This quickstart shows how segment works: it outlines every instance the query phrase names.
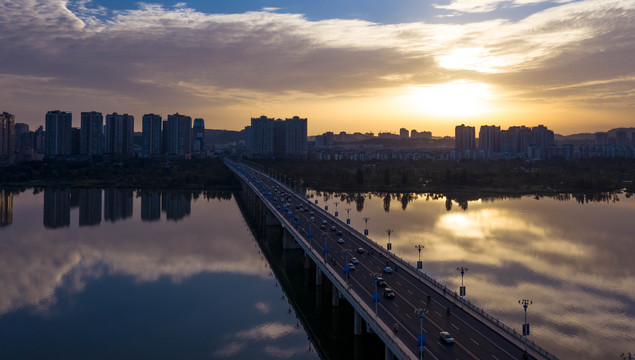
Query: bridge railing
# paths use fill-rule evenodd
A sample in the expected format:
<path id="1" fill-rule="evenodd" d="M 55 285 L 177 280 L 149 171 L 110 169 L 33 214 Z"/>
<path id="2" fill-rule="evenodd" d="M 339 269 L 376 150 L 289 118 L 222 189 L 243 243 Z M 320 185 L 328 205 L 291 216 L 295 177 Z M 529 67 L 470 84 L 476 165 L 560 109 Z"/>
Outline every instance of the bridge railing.
<path id="1" fill-rule="evenodd" d="M 300 196 L 302 200 L 311 205 L 311 207 L 318 210 L 323 215 L 339 222 L 341 226 L 346 225 L 351 233 L 359 239 L 373 245 L 375 251 L 379 252 L 385 256 L 397 261 L 402 268 L 406 268 L 412 273 L 424 279 L 435 286 L 444 296 L 448 295 L 456 301 L 460 302 L 476 313 L 482 316 L 490 324 L 502 330 L 519 341 L 523 342 L 526 340 L 521 333 L 506 325 L 497 318 L 493 317 L 484 310 L 458 295 L 455 291 L 448 290 L 447 286 L 438 282 L 437 280 L 431 277 L 424 272 L 417 269 L 407 261 L 400 257 L 386 250 L 378 243 L 367 236 L 363 235 L 327 211 Z M 559 358 L 554 354 L 549 352 L 538 345 L 532 340 L 526 339 L 527 346 L 541 355 L 550 360 L 556 360 Z M 290 192 L 295 193 L 293 189 L 274 179 L 279 185 L 287 187 Z"/>

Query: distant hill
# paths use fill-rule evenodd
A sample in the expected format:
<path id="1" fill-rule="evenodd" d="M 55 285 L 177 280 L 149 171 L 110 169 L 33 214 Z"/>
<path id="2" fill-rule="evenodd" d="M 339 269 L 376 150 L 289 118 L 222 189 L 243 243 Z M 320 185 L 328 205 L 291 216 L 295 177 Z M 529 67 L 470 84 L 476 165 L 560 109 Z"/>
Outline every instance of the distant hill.
<path id="1" fill-rule="evenodd" d="M 240 131 L 224 130 L 206 129 L 205 131 L 204 138 L 207 145 L 222 145 L 227 144 L 231 142 L 237 142 L 244 139 L 244 130 Z"/>
<path id="2" fill-rule="evenodd" d="M 580 133 L 576 134 L 566 135 L 555 134 L 555 140 L 557 145 L 568 144 L 576 145 L 593 144 L 595 143 L 595 133 Z M 635 132 L 635 127 L 631 127 L 629 128 L 615 128 L 608 131 L 609 138 L 615 138 L 618 131 L 627 131 L 627 138 L 630 140 Z"/>

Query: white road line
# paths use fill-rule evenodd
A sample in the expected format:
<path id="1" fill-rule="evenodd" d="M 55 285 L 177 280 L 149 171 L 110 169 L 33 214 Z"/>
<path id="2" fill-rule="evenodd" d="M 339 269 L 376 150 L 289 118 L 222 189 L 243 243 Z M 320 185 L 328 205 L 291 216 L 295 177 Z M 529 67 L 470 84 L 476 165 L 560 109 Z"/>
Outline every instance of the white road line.
<path id="1" fill-rule="evenodd" d="M 401 283 L 397 281 L 394 282 L 399 286 L 401 286 Z"/>
<path id="2" fill-rule="evenodd" d="M 496 356 L 492 354 L 492 356 L 495 360 L 499 360 Z"/>
<path id="3" fill-rule="evenodd" d="M 398 307 L 400 306 L 396 303 L 394 303 L 395 308 L 396 307 Z"/>
<path id="4" fill-rule="evenodd" d="M 472 338 L 470 336 L 470 340 L 478 346 L 480 346 L 478 342 L 477 342 Z"/>
<path id="5" fill-rule="evenodd" d="M 459 330 L 459 328 L 455 325 L 452 323 L 451 322 L 451 326 L 452 326 L 457 330 Z"/>
<path id="6" fill-rule="evenodd" d="M 410 290 L 409 289 L 406 291 L 412 295 L 414 295 L 414 293 Z"/>
<path id="7" fill-rule="evenodd" d="M 412 320 L 413 319 L 410 315 L 406 313 L 405 315 L 410 319 Z"/>
<path id="8" fill-rule="evenodd" d="M 445 349 L 446 348 L 445 345 L 444 345 L 438 341 L 437 340 L 437 344 L 438 344 Z"/>
<path id="9" fill-rule="evenodd" d="M 442 316 L 440 313 L 435 310 L 434 312 L 439 316 Z"/>

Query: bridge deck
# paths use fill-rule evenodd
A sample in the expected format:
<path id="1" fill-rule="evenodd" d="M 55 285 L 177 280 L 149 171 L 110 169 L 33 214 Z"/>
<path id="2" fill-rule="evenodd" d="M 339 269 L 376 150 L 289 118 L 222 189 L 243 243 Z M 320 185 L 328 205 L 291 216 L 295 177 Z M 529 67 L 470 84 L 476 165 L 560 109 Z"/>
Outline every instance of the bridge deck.
<path id="1" fill-rule="evenodd" d="M 471 304 L 462 301 L 456 294 L 404 261 L 301 196 L 295 194 L 281 183 L 270 177 L 245 165 L 227 162 L 230 168 L 253 190 L 322 271 L 352 305 L 398 358 L 420 358 L 417 338 L 421 331 L 425 334 L 424 357 L 428 359 L 523 359 L 524 347 L 522 336 Z M 394 299 L 384 298 L 381 286 L 376 288 L 373 274 L 380 274 L 395 294 Z M 555 355 L 548 353 L 533 343 L 529 343 L 528 352 L 532 358 L 556 359 Z M 449 331 L 455 339 L 455 344 L 446 344 L 440 340 L 440 331 Z M 354 256 L 358 261 L 354 270 L 345 271 Z M 379 292 L 379 302 L 373 303 L 374 292 Z M 382 270 L 389 265 L 394 271 L 388 274 Z M 393 325 L 398 323 L 398 331 L 394 332 Z M 327 226 L 321 228 L 324 220 Z M 328 253 L 323 252 L 326 245 Z M 363 253 L 357 251 L 364 248 Z"/>

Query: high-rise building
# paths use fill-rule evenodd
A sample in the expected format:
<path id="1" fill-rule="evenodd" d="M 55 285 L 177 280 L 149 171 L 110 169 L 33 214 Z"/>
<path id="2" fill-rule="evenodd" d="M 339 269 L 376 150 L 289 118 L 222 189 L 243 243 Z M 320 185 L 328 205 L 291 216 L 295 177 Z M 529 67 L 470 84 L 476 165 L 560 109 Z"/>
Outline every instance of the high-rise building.
<path id="1" fill-rule="evenodd" d="M 502 139 L 501 144 L 501 151 L 508 153 L 526 153 L 529 146 L 535 143 L 532 131 L 531 129 L 525 126 L 513 126 L 505 130 L 501 131 L 501 135 Z"/>
<path id="2" fill-rule="evenodd" d="M 479 134 L 479 144 L 478 149 L 486 151 L 490 153 L 497 153 L 501 151 L 501 142 L 502 138 L 500 126 L 495 126 L 493 125 L 489 126 L 485 125 L 480 127 Z"/>
<path id="3" fill-rule="evenodd" d="M 542 125 L 537 126 L 532 128 L 533 145 L 540 148 L 545 149 L 550 146 L 555 145 L 555 135 L 553 131 L 548 129 L 547 127 Z"/>
<path id="4" fill-rule="evenodd" d="M 629 144 L 627 136 L 627 132 L 624 130 L 620 130 L 616 132 L 616 144 L 620 146 L 628 146 Z"/>
<path id="5" fill-rule="evenodd" d="M 409 138 L 409 133 L 411 132 L 405 128 L 400 128 L 400 129 L 399 133 L 401 138 L 405 139 Z"/>
<path id="6" fill-rule="evenodd" d="M 288 158 L 306 158 L 307 154 L 307 119 L 295 116 L 292 118 L 288 118 L 284 121 L 285 127 L 285 156 Z"/>
<path id="7" fill-rule="evenodd" d="M 132 115 L 124 114 L 119 114 L 115 113 L 106 115 L 106 124 L 105 131 L 106 145 L 104 153 L 117 156 L 130 157 L 134 154 L 134 118 Z"/>
<path id="8" fill-rule="evenodd" d="M 12 162 L 14 152 L 15 144 L 15 115 L 4 112 L 0 114 L 0 164 L 3 163 L 7 164 Z"/>
<path id="9" fill-rule="evenodd" d="M 162 135 L 161 131 L 162 119 L 161 115 L 151 114 L 144 114 L 142 120 L 142 156 L 146 158 L 150 157 L 153 155 L 159 155 L 163 153 Z"/>
<path id="10" fill-rule="evenodd" d="M 24 123 L 14 123 L 14 134 L 15 138 L 14 145 L 14 150 L 17 154 L 24 148 L 29 148 L 33 146 L 28 142 L 28 135 L 30 131 L 29 129 L 29 125 Z"/>
<path id="11" fill-rule="evenodd" d="M 265 157 L 271 157 L 274 153 L 274 118 L 268 118 L 264 115 L 258 118 L 251 118 L 251 142 L 250 140 L 251 145 L 248 151 L 252 157 L 260 158 Z"/>
<path id="12" fill-rule="evenodd" d="M 196 118 L 194 121 L 192 133 L 192 141 L 193 145 L 192 149 L 193 153 L 200 157 L 206 156 L 205 155 L 206 150 L 205 145 L 205 138 L 204 140 L 205 132 L 205 128 L 204 119 L 200 118 Z"/>
<path id="13" fill-rule="evenodd" d="M 45 156 L 51 158 L 70 155 L 72 150 L 72 113 L 56 110 L 47 112 L 45 122 L 45 129 L 46 133 L 45 140 Z"/>
<path id="14" fill-rule="evenodd" d="M 42 126 L 39 126 L 37 130 L 33 132 L 33 142 L 32 146 L 35 152 L 39 153 L 40 154 L 44 154 L 45 152 L 46 140 L 46 133 Z"/>
<path id="15" fill-rule="evenodd" d="M 466 126 L 463 124 L 455 127 L 455 149 L 458 151 L 475 150 L 475 128 L 470 126 Z"/>
<path id="16" fill-rule="evenodd" d="M 276 119 L 273 123 L 273 155 L 278 158 L 284 158 L 286 155 L 286 123 L 281 119 Z"/>
<path id="17" fill-rule="evenodd" d="M 167 143 L 168 149 L 167 154 L 169 155 L 181 157 L 191 154 L 192 144 L 191 145 L 192 122 L 191 117 L 177 113 L 172 115 L 168 115 L 168 132 L 167 134 L 168 138 Z"/>
<path id="18" fill-rule="evenodd" d="M 80 154 L 84 155 L 95 156 L 103 155 L 103 117 L 102 113 L 94 111 L 89 112 L 81 112 L 81 129 L 80 150 Z"/>
<path id="19" fill-rule="evenodd" d="M 596 132 L 594 135 L 595 141 L 595 145 L 608 145 L 609 143 L 609 138 L 608 133 L 604 132 Z"/>

